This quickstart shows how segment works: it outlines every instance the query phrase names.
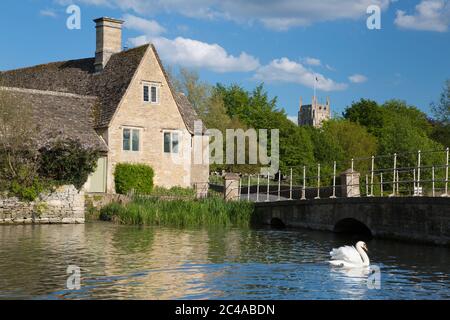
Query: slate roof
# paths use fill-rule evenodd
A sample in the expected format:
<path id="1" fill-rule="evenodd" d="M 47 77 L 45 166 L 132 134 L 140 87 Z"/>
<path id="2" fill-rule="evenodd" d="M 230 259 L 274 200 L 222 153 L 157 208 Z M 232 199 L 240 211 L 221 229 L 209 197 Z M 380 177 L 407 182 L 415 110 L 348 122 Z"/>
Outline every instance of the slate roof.
<path id="1" fill-rule="evenodd" d="M 30 115 L 34 124 L 38 129 L 37 131 L 39 135 L 36 140 L 36 145 L 38 148 L 44 145 L 49 141 L 56 138 L 75 138 L 81 143 L 83 147 L 100 151 L 107 152 L 108 148 L 106 144 L 94 129 L 92 113 L 96 108 L 98 102 L 98 98 L 64 93 L 18 88 L 0 88 L 0 90 L 5 90 L 12 98 L 15 102 L 27 108 L 31 109 Z"/>
<path id="2" fill-rule="evenodd" d="M 188 130 L 193 134 L 194 128 L 194 120 L 199 118 L 189 101 L 180 97 L 173 88 L 153 45 L 148 44 L 112 55 L 103 71 L 96 73 L 94 66 L 95 58 L 91 58 L 50 63 L 11 71 L 0 72 L 0 86 L 22 88 L 75 94 L 85 96 L 93 96 L 98 97 L 98 109 L 93 123 L 95 127 L 99 128 L 108 126 L 138 67 L 143 58 L 145 53 L 150 46 L 154 52 L 167 80 L 181 114 Z"/>

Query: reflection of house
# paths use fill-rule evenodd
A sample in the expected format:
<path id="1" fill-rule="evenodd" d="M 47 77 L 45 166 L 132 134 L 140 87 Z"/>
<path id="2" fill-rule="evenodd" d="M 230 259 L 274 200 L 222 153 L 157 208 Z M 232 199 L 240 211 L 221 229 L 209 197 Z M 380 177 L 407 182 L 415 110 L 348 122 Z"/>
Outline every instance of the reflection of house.
<path id="1" fill-rule="evenodd" d="M 194 165 L 192 160 L 194 124 L 198 117 L 186 97 L 174 90 L 162 65 L 155 48 L 149 44 L 122 52 L 122 21 L 109 18 L 95 19 L 97 34 L 95 58 L 91 58 L 52 63 L 0 73 L 0 83 L 34 103 L 30 104 L 41 123 L 53 123 L 55 131 L 84 141 L 88 139 L 94 145 L 105 151 L 105 156 L 99 160 L 97 171 L 90 178 L 85 188 L 92 192 L 114 192 L 114 181 L 113 176 L 115 165 L 120 162 L 146 163 L 153 167 L 155 174 L 155 184 L 167 187 L 176 186 L 191 187 L 197 182 L 206 182 L 208 178 L 209 165 Z"/>
<path id="2" fill-rule="evenodd" d="M 317 97 L 313 96 L 312 104 L 308 105 L 302 105 L 302 100 L 300 97 L 300 107 L 298 115 L 298 126 L 308 126 L 321 127 L 324 121 L 328 121 L 331 117 L 330 102 L 328 97 L 325 105 L 317 103 Z"/>

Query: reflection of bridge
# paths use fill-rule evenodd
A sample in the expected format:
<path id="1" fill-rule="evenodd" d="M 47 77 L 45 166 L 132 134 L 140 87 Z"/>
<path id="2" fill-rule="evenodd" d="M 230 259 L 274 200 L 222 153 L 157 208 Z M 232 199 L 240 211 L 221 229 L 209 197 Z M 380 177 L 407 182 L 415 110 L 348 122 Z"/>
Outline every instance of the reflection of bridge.
<path id="1" fill-rule="evenodd" d="M 316 230 L 325 230 L 337 232 L 348 232 L 362 234 L 380 238 L 408 240 L 412 241 L 445 245 L 450 245 L 450 198 L 446 197 L 439 198 L 425 197 L 375 197 L 359 198 L 318 199 L 263 202 L 255 203 L 255 213 L 253 219 L 253 223 L 279 226 L 308 228 Z"/>

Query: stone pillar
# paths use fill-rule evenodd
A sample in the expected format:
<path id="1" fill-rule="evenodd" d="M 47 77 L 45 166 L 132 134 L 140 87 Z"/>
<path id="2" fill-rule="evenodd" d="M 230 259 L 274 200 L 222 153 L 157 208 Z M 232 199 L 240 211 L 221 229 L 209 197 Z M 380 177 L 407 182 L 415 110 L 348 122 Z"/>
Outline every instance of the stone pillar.
<path id="1" fill-rule="evenodd" d="M 234 173 L 226 173 L 224 177 L 224 199 L 227 201 L 234 201 L 239 200 L 239 184 L 240 178 L 238 174 Z"/>
<path id="2" fill-rule="evenodd" d="M 360 195 L 360 185 L 359 187 L 360 181 L 359 183 L 360 177 L 360 173 L 355 171 L 351 172 L 353 170 L 349 169 L 341 173 L 340 179 L 341 177 L 341 196 L 344 197 L 359 197 Z"/>

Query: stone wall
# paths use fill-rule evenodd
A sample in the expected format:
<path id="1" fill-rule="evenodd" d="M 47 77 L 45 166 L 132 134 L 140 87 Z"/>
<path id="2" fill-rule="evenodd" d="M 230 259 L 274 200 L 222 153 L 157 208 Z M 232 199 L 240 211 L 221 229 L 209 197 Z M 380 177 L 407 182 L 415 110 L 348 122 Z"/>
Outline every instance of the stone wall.
<path id="1" fill-rule="evenodd" d="M 7 198 L 0 195 L 0 224 L 67 224 L 84 223 L 85 219 L 84 196 L 84 192 L 80 192 L 73 186 L 62 186 L 57 188 L 54 192 L 40 195 L 38 199 L 32 202 L 28 202 L 20 201 L 16 198 Z"/>

